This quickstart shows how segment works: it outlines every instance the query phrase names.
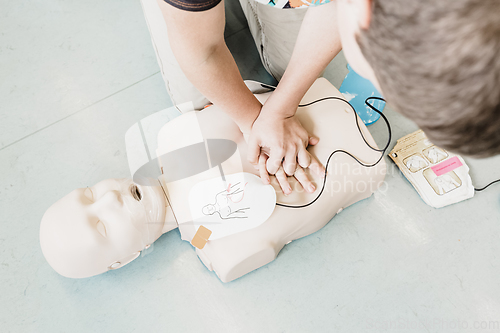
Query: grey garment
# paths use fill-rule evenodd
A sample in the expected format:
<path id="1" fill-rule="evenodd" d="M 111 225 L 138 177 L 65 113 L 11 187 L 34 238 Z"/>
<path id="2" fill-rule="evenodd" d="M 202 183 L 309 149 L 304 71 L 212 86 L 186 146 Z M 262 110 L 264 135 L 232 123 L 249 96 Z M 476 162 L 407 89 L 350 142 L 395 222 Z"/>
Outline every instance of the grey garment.
<path id="1" fill-rule="evenodd" d="M 248 25 L 260 55 L 263 66 L 277 81 L 280 81 L 290 60 L 302 22 L 308 8 L 280 9 L 252 0 L 239 0 L 243 11 L 246 17 Z"/>
<path id="2" fill-rule="evenodd" d="M 307 8 L 279 9 L 251 0 L 239 0 L 248 23 L 249 28 L 259 52 L 264 68 L 275 78 L 279 81 L 283 75 L 290 60 L 300 27 Z M 189 81 L 182 71 L 170 47 L 166 25 L 160 9 L 156 0 L 141 0 L 144 13 L 163 78 L 168 92 L 175 106 L 182 112 L 194 110 L 200 110 L 209 103 L 208 99 Z"/>

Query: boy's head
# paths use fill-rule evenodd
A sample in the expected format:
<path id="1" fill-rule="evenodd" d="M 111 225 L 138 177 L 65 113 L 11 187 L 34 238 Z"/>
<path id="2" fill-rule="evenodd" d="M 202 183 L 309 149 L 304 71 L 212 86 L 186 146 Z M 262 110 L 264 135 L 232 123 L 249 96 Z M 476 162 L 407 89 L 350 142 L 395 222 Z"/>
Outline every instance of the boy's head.
<path id="1" fill-rule="evenodd" d="M 414 121 L 424 130 L 433 143 L 449 150 L 468 155 L 484 156 L 500 154 L 500 30 L 500 1 L 494 0 L 339 0 L 339 27 L 345 54 L 352 67 L 379 87 L 388 101 L 395 109 Z"/>

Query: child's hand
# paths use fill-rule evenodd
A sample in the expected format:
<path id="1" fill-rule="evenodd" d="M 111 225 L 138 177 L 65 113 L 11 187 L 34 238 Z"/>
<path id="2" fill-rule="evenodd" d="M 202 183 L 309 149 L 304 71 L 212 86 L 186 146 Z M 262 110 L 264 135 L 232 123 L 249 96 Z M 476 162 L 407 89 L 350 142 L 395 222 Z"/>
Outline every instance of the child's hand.
<path id="1" fill-rule="evenodd" d="M 260 114 L 253 125 L 248 143 L 248 161 L 258 168 L 262 181 L 266 184 L 270 183 L 269 175 L 275 175 L 285 195 L 291 194 L 292 190 L 286 176 L 294 176 L 307 192 L 314 192 L 315 188 L 304 171 L 304 168 L 311 168 L 320 176 L 324 176 L 324 168 L 306 149 L 309 144 L 314 145 L 318 143 L 319 139 L 310 136 L 294 115 L 286 117 L 282 116 L 278 113 L 273 113 L 266 110 L 265 104 Z"/>

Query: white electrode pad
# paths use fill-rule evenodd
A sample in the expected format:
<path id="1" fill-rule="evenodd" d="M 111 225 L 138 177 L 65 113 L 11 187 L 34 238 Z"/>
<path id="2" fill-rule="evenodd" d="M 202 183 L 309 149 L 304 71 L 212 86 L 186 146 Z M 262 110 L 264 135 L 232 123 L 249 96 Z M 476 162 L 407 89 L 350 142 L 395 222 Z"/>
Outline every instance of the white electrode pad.
<path id="1" fill-rule="evenodd" d="M 389 155 L 426 203 L 432 207 L 439 208 L 465 200 L 474 196 L 474 189 L 469 173 L 469 169 L 462 157 L 454 154 L 432 144 L 425 135 L 423 131 L 419 130 L 398 140 L 396 145 Z"/>
<path id="2" fill-rule="evenodd" d="M 212 231 L 210 241 L 257 227 L 266 221 L 271 215 L 275 208 L 276 202 L 276 194 L 274 188 L 270 185 L 264 185 L 259 177 L 244 172 L 227 175 L 223 178 L 219 177 L 200 182 L 192 187 L 189 194 L 189 207 L 195 230 L 202 226 Z"/>

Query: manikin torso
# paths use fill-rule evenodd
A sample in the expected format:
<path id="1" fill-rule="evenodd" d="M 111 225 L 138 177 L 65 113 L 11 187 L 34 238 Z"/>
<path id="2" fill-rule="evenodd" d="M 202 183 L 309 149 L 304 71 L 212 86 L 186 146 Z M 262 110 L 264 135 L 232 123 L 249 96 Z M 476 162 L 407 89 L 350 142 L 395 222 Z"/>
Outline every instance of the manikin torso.
<path id="1" fill-rule="evenodd" d="M 276 205 L 269 218 L 253 228 L 229 234 L 224 237 L 208 240 L 202 249 L 197 248 L 196 252 L 208 269 L 214 270 L 223 282 L 231 281 L 274 260 L 283 246 L 294 240 L 308 235 L 320 229 L 344 208 L 371 195 L 383 181 L 386 167 L 383 160 L 373 168 L 363 167 L 351 157 L 343 153 L 335 153 L 328 166 L 326 181 L 323 192 L 317 201 L 305 208 L 289 208 Z M 202 111 L 188 113 L 178 117 L 163 126 L 158 135 L 158 157 L 184 147 L 211 139 L 225 139 L 237 143 L 237 151 L 220 165 L 225 175 L 237 175 L 243 172 L 258 176 L 258 172 L 247 160 L 247 144 L 236 124 L 214 105 Z M 332 152 L 338 149 L 346 150 L 366 164 L 372 164 L 378 160 L 381 153 L 370 149 L 362 139 L 356 124 L 353 112 L 347 104 L 337 100 L 330 100 L 299 108 L 296 115 L 306 130 L 320 139 L 318 144 L 307 149 L 325 166 Z M 198 227 L 184 222 L 193 220 L 190 211 L 190 193 L 197 184 L 221 177 L 219 165 L 214 167 L 190 177 L 171 182 L 162 177 L 160 179 L 168 199 L 167 216 L 174 216 L 181 232 L 182 240 L 191 241 Z M 276 202 L 289 205 L 302 205 L 313 201 L 322 189 L 323 179 L 307 169 L 306 171 L 316 184 L 316 191 L 312 193 L 304 192 L 294 178 L 289 178 L 290 184 L 294 190 L 288 197 L 283 194 L 276 180 L 272 177 L 272 182 L 276 195 Z M 302 105 L 327 96 L 343 97 L 326 79 L 318 79 L 302 100 Z M 212 214 L 215 210 L 220 216 L 245 217 L 245 207 L 238 207 L 231 201 L 229 206 L 227 195 L 222 198 L 220 194 L 214 201 L 214 205 L 204 209 Z M 365 126 L 359 121 L 360 128 L 366 140 L 373 147 L 377 146 Z M 255 95 L 264 104 L 270 93 Z M 174 227 L 166 227 L 164 231 L 170 230 Z"/>
<path id="2" fill-rule="evenodd" d="M 158 134 L 157 159 L 142 165 L 147 171 L 150 165 L 155 173 L 149 186 L 139 183 L 138 171 L 133 172 L 135 183 L 130 179 L 107 179 L 87 188 L 75 189 L 48 208 L 42 219 L 40 230 L 40 241 L 43 254 L 51 266 L 62 275 L 73 278 L 89 277 L 122 267 L 135 259 L 164 233 L 179 227 L 182 238 L 196 245 L 196 252 L 207 268 L 214 271 L 223 282 L 231 281 L 272 261 L 287 243 L 319 230 L 344 208 L 371 195 L 384 180 L 385 164 L 383 160 L 374 167 L 362 167 L 354 158 L 343 153 L 335 153 L 327 163 L 333 151 L 345 150 L 367 165 L 374 164 L 381 156 L 364 142 L 360 130 L 369 145 L 376 147 L 371 135 L 360 120 L 358 129 L 354 111 L 345 103 L 338 100 L 328 100 L 299 108 L 296 115 L 306 130 L 320 139 L 318 144 L 307 149 L 328 169 L 326 179 L 308 169 L 304 170 L 317 186 L 314 193 L 305 192 L 293 177 L 288 177 L 293 193 L 285 197 L 273 176 L 271 185 L 264 185 L 258 177 L 258 172 L 247 160 L 247 144 L 236 124 L 214 105 L 202 111 L 185 113 L 162 126 Z M 342 96 L 326 79 L 318 79 L 303 98 L 302 105 L 329 96 Z M 197 148 L 195 156 L 205 156 L 206 165 L 202 160 L 190 160 L 188 151 L 193 147 Z M 224 149 L 213 149 L 212 142 L 230 144 Z M 271 93 L 256 95 L 263 104 Z M 444 179 L 442 187 L 444 192 L 451 188 Z M 303 209 L 282 206 L 304 205 Z M 175 177 L 179 169 L 183 176 Z M 129 151 L 128 155 L 133 159 L 134 154 Z"/>

